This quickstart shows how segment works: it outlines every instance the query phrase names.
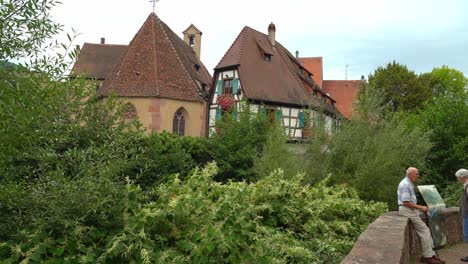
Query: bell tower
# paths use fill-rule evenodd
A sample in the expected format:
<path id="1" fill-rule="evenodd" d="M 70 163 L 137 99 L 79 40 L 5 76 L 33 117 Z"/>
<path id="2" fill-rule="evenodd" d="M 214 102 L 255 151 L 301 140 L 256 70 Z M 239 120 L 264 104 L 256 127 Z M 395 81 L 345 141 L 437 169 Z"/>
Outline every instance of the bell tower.
<path id="1" fill-rule="evenodd" d="M 202 32 L 196 28 L 192 23 L 183 33 L 184 37 L 184 41 L 191 47 L 192 47 L 194 51 L 200 60 L 201 43 L 201 40 Z"/>

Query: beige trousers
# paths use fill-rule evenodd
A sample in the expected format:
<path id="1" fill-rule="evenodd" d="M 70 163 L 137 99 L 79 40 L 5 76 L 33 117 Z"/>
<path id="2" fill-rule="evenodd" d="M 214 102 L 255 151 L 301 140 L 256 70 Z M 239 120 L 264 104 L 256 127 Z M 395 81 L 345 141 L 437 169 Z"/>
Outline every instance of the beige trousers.
<path id="1" fill-rule="evenodd" d="M 422 251 L 422 255 L 427 258 L 434 256 L 433 246 L 433 242 L 429 228 L 421 219 L 419 215 L 419 210 L 409 208 L 405 206 L 399 206 L 399 213 L 400 215 L 408 217 L 415 228 L 416 232 L 419 237 L 421 241 Z"/>

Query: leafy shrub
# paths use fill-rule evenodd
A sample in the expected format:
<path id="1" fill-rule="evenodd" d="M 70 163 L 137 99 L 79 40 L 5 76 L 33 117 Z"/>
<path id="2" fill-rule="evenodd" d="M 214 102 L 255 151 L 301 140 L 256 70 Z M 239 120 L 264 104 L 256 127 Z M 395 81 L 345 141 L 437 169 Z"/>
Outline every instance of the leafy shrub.
<path id="1" fill-rule="evenodd" d="M 310 263 L 336 263 L 346 255 L 359 235 L 373 219 L 386 210 L 382 203 L 366 203 L 360 200 L 354 190 L 345 186 L 326 187 L 324 182 L 313 187 L 302 185 L 302 175 L 285 178 L 280 170 L 255 183 L 237 182 L 222 184 L 213 180 L 217 168 L 210 163 L 203 171 L 197 170 L 183 181 L 177 178 L 154 189 L 157 200 L 151 201 L 136 185 L 129 183 L 126 190 L 101 178 L 95 183 L 87 179 L 69 182 L 51 181 L 47 184 L 36 184 L 37 190 L 22 200 L 38 199 L 34 204 L 38 209 L 28 208 L 28 215 L 33 215 L 36 220 L 22 224 L 20 231 L 5 238 L 6 242 L 0 243 L 0 257 L 7 261 L 92 262 L 113 263 L 119 262 L 158 263 L 190 262 L 195 263 L 219 262 Z M 53 197 L 54 203 L 47 203 Z"/>
<path id="2" fill-rule="evenodd" d="M 138 159 L 130 166 L 126 172 L 127 175 L 143 188 L 154 186 L 162 182 L 165 182 L 170 175 L 178 174 L 180 178 L 184 178 L 193 168 L 203 166 L 213 159 L 210 149 L 208 141 L 203 138 L 182 137 L 166 132 L 161 133 L 155 133 L 151 134 L 146 137 L 141 139 L 141 143 L 143 150 L 138 156 Z"/>
<path id="3" fill-rule="evenodd" d="M 241 112 L 237 113 L 233 110 L 223 116 L 223 118 L 217 122 L 218 133 L 211 135 L 213 136 L 209 139 L 213 157 L 219 167 L 219 171 L 215 178 L 218 181 L 226 182 L 231 179 L 236 181 L 247 180 L 255 180 L 259 177 L 253 169 L 255 159 L 261 155 L 267 140 L 268 132 L 272 127 L 261 113 L 253 113 L 250 109 L 249 104 L 245 104 Z"/>
<path id="4" fill-rule="evenodd" d="M 329 147 L 328 170 L 331 174 L 333 183 L 348 183 L 357 189 L 361 198 L 370 201 L 372 200 L 386 202 L 390 208 L 396 209 L 395 195 L 398 184 L 404 176 L 406 167 L 414 166 L 424 171 L 425 159 L 431 146 L 426 134 L 418 130 L 406 130 L 395 123 L 371 124 L 358 120 L 353 120 L 343 127 L 334 136 Z"/>
<path id="5" fill-rule="evenodd" d="M 122 216 L 125 194 L 125 184 L 112 181 L 104 177 L 87 177 L 72 179 L 52 175 L 28 184 L 30 186 L 18 185 L 0 185 L 0 211 L 3 216 L 0 220 L 0 241 L 6 241 L 0 244 L 0 259 L 14 263 L 22 261 L 27 262 L 39 262 L 57 260 L 53 263 L 71 262 L 76 263 L 94 263 L 94 256 L 100 252 L 99 245 L 103 246 L 107 238 L 122 227 Z"/>
<path id="6" fill-rule="evenodd" d="M 446 186 L 441 192 L 441 196 L 445 203 L 447 207 L 459 207 L 460 205 L 460 200 L 464 190 L 464 186 L 458 182 L 456 182 Z"/>
<path id="7" fill-rule="evenodd" d="M 253 170 L 257 178 L 261 179 L 271 174 L 275 170 L 279 169 L 283 170 L 285 175 L 295 175 L 298 173 L 305 172 L 307 160 L 304 159 L 304 155 L 300 154 L 295 154 L 295 151 L 299 151 L 304 148 L 305 145 L 299 144 L 291 144 L 287 143 L 287 138 L 284 134 L 284 132 L 279 126 L 275 126 L 265 133 L 267 133 L 267 137 L 262 154 L 254 158 L 254 165 Z"/>

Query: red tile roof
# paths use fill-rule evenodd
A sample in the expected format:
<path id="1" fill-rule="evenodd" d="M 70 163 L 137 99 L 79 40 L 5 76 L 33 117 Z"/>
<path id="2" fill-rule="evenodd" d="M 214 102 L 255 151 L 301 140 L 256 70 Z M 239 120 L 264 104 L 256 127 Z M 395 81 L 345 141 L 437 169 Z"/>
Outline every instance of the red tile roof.
<path id="1" fill-rule="evenodd" d="M 265 102 L 283 103 L 301 106 L 307 106 L 311 105 L 325 109 L 330 113 L 339 114 L 337 110 L 315 98 L 311 92 L 316 89 L 320 94 L 324 94 L 329 100 L 333 100 L 329 95 L 328 97 L 313 80 L 309 79 L 307 70 L 303 68 L 303 73 L 300 72 L 301 64 L 294 56 L 277 41 L 274 47 L 272 46 L 267 35 L 245 26 L 216 67 L 215 72 L 225 68 L 238 66 L 239 77 L 241 82 L 244 95 L 249 99 Z M 264 61 L 264 53 L 271 55 L 271 61 Z"/>
<path id="2" fill-rule="evenodd" d="M 98 79 L 102 80 L 106 78 L 114 66 L 119 60 L 122 55 L 127 51 L 127 45 L 100 44 L 84 43 L 84 44 L 79 53 L 77 60 L 74 65 L 71 72 L 70 76 L 74 77 L 81 74 L 85 74 L 89 78 Z"/>
<path id="3" fill-rule="evenodd" d="M 100 88 L 99 91 L 104 96 L 114 93 L 120 96 L 150 97 L 159 97 L 193 101 L 204 101 L 199 94 L 202 85 L 210 86 L 211 82 L 211 76 L 193 50 L 162 21 L 152 12 L 130 43 L 127 50 L 113 69 L 111 73 Z"/>
<path id="4" fill-rule="evenodd" d="M 318 87 L 322 87 L 323 75 L 323 62 L 322 57 L 301 57 L 303 58 L 299 58 L 305 68 L 313 74 L 312 78 L 313 78 L 315 82 L 320 86 Z"/>
<path id="5" fill-rule="evenodd" d="M 352 115 L 354 110 L 353 106 L 360 88 L 361 82 L 360 80 L 323 80 L 323 90 L 328 93 L 332 95 L 336 100 L 336 107 L 345 117 L 349 119 Z"/>

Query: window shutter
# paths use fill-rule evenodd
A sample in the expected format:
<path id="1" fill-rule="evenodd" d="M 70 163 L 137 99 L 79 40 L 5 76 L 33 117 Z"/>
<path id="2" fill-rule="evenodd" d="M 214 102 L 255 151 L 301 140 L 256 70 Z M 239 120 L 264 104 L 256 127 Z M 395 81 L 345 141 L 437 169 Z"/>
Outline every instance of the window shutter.
<path id="1" fill-rule="evenodd" d="M 282 125 L 282 118 L 283 118 L 282 114 L 282 110 L 280 109 L 276 111 L 276 121 L 280 124 L 278 125 Z"/>
<path id="2" fill-rule="evenodd" d="M 299 127 L 302 128 L 305 126 L 305 114 L 304 112 L 300 112 L 299 115 Z"/>
<path id="3" fill-rule="evenodd" d="M 220 120 L 222 115 L 221 109 L 217 108 L 219 109 L 216 109 L 216 120 Z"/>
<path id="4" fill-rule="evenodd" d="M 222 80 L 218 80 L 217 85 L 217 95 L 222 95 Z"/>
<path id="5" fill-rule="evenodd" d="M 267 112 L 265 107 L 264 106 L 260 106 L 260 113 L 262 118 L 266 118 L 267 116 Z"/>
<path id="6" fill-rule="evenodd" d="M 238 92 L 238 86 L 239 82 L 238 78 L 234 78 L 232 82 L 233 87 L 232 92 L 233 90 L 233 94 L 237 94 Z"/>
<path id="7" fill-rule="evenodd" d="M 237 120 L 237 110 L 234 106 L 231 110 L 231 114 L 233 119 L 236 120 Z"/>

